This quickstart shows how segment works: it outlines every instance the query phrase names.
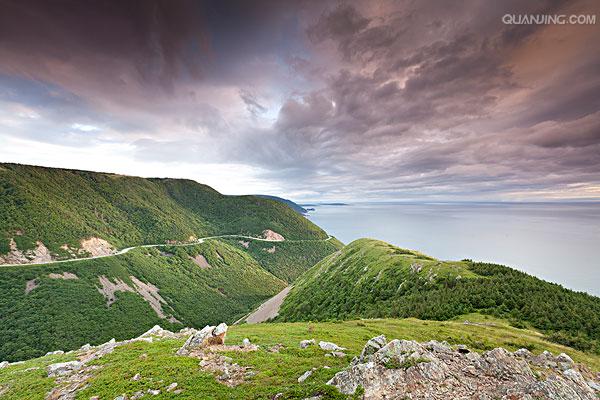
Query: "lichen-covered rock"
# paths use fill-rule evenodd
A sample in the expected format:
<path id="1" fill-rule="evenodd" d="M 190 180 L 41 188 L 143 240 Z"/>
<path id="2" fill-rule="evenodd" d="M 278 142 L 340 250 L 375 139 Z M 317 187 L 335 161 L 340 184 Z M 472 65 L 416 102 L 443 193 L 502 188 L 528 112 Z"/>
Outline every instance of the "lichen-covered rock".
<path id="1" fill-rule="evenodd" d="M 414 341 L 393 340 L 373 352 L 374 348 L 384 341 L 378 337 L 370 340 L 361 353 L 346 370 L 337 373 L 328 383 L 335 386 L 344 394 L 354 394 L 359 386 L 364 388 L 364 400 L 408 398 L 441 400 L 458 398 L 465 399 L 513 399 L 596 400 L 596 377 L 584 367 L 578 367 L 565 353 L 555 357 L 548 351 L 534 357 L 530 352 L 521 350 L 511 353 L 501 347 L 481 354 L 471 351 L 467 353 L 463 347 L 458 347 L 454 350 L 445 343 L 433 341 L 422 344 Z M 564 370 L 567 364 L 572 367 Z M 535 366 L 536 373 L 531 369 Z"/>
<path id="2" fill-rule="evenodd" d="M 193 350 L 207 346 L 224 344 L 225 340 L 225 336 L 228 328 L 225 323 L 222 323 L 217 326 L 206 326 L 201 330 L 194 333 L 189 337 L 181 348 L 177 351 L 177 355 L 188 355 Z"/>
<path id="3" fill-rule="evenodd" d="M 309 339 L 307 340 L 302 340 L 300 343 L 300 348 L 302 348 L 303 349 L 309 347 L 307 346 L 315 345 L 316 343 L 315 339 Z"/>

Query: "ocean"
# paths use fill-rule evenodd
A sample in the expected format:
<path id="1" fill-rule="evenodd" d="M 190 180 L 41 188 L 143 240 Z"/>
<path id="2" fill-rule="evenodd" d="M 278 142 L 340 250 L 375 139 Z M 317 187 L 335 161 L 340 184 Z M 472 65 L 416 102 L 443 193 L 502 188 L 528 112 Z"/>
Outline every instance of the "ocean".
<path id="1" fill-rule="evenodd" d="M 358 203 L 346 205 L 315 205 L 308 218 L 344 243 L 365 237 L 379 239 L 404 248 L 413 249 L 443 260 L 454 260 L 469 259 L 506 265 L 571 289 L 600 296 L 600 203 Z"/>

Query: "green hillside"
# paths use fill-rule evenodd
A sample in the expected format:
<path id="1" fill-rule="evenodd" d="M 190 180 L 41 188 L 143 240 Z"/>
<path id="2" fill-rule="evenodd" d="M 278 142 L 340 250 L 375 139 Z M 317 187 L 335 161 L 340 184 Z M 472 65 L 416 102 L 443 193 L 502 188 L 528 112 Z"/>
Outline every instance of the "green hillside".
<path id="1" fill-rule="evenodd" d="M 9 253 L 12 238 L 20 251 L 35 249 L 38 241 L 44 244 L 56 258 L 69 258 L 77 254 L 82 239 L 97 237 L 108 241 L 113 247 L 120 248 L 141 244 L 162 243 L 169 241 L 185 241 L 191 238 L 219 234 L 244 234 L 258 236 L 266 229 L 273 230 L 288 239 L 324 239 L 328 236 L 319 228 L 284 204 L 273 200 L 251 196 L 226 196 L 205 185 L 189 180 L 167 179 L 149 179 L 111 174 L 0 163 L 0 255 Z"/>
<path id="2" fill-rule="evenodd" d="M 271 242 L 271 243 L 241 239 L 222 239 L 225 241 L 249 253 L 254 258 L 267 270 L 279 278 L 291 283 L 300 275 L 328 255 L 342 248 L 343 244 L 333 237 L 329 240 L 319 241 L 297 241 Z"/>
<path id="3" fill-rule="evenodd" d="M 122 339 L 136 336 L 156 324 L 179 329 L 182 325 L 200 327 L 225 321 L 230 324 L 285 287 L 286 283 L 266 271 L 248 254 L 220 241 L 210 240 L 200 245 L 156 248 L 141 248 L 118 256 L 48 265 L 7 267 L 0 268 L 0 360 L 21 360 L 59 349 L 66 350 L 76 348 L 86 343 L 101 343 L 113 338 Z M 109 306 L 109 297 L 99 291 L 120 284 L 120 289 L 113 292 L 114 300 Z M 151 306 L 152 302 L 159 304 L 163 319 Z"/>
<path id="4" fill-rule="evenodd" d="M 411 317 L 442 320 L 449 319 L 459 315 L 476 311 L 508 319 L 516 326 L 530 326 L 543 331 L 551 340 L 585 350 L 600 353 L 600 298 L 583 293 L 578 293 L 504 266 L 466 261 L 456 262 L 443 262 L 410 250 L 405 250 L 380 241 L 365 239 L 360 239 L 324 259 L 299 278 L 279 311 L 279 320 L 295 321 L 393 317 Z"/>
<path id="5" fill-rule="evenodd" d="M 271 399 L 280 392 L 282 399 L 304 399 L 319 394 L 321 399 L 350 399 L 325 383 L 336 373 L 345 368 L 353 357 L 359 354 L 367 340 L 382 333 L 388 338 L 408 339 L 423 342 L 430 340 L 447 341 L 451 344 L 466 344 L 470 349 L 480 352 L 500 346 L 512 351 L 527 347 L 536 355 L 547 349 L 555 355 L 565 351 L 577 362 L 584 362 L 594 371 L 600 370 L 600 356 L 580 352 L 564 346 L 544 341 L 537 332 L 511 327 L 503 320 L 469 314 L 459 320 L 442 322 L 411 319 L 385 319 L 350 321 L 331 323 L 276 323 L 234 326 L 229 329 L 225 344 L 240 344 L 245 337 L 261 347 L 255 352 L 232 351 L 225 353 L 232 363 L 248 368 L 253 372 L 239 386 L 230 387 L 218 382 L 212 373 L 199 366 L 198 359 L 176 356 L 175 352 L 185 339 L 163 340 L 152 343 L 138 342 L 115 348 L 114 352 L 92 363 L 100 367 L 92 372 L 90 380 L 77 394 L 77 399 L 89 399 L 96 395 L 101 399 L 114 399 L 123 394 L 131 398 L 134 393 L 150 389 L 161 390 L 157 396 L 144 396 L 156 399 Z M 47 377 L 46 365 L 75 359 L 75 354 L 47 356 L 0 369 L 0 388 L 4 388 L 3 400 L 43 400 L 53 387 L 60 385 L 54 378 Z M 347 357 L 329 357 L 315 345 L 301 350 L 298 345 L 301 340 L 312 338 L 333 342 L 346 348 Z M 316 370 L 306 381 L 299 383 L 297 378 L 312 368 Z M 173 381 L 182 394 L 176 395 L 165 390 Z M 270 351 L 271 347 L 278 344 L 282 346 L 277 352 Z M 468 325 L 463 323 L 464 318 L 476 322 Z M 140 380 L 131 380 L 138 373 Z"/>

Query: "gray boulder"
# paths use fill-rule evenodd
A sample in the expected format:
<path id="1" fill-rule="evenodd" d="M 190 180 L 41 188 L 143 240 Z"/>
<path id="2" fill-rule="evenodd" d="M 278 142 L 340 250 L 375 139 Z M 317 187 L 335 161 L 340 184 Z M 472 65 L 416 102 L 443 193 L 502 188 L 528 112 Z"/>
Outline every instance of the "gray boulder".
<path id="1" fill-rule="evenodd" d="M 310 339 L 308 340 L 302 340 L 300 343 L 300 348 L 302 348 L 303 349 L 309 347 L 307 346 L 315 345 L 316 343 L 315 339 Z"/>

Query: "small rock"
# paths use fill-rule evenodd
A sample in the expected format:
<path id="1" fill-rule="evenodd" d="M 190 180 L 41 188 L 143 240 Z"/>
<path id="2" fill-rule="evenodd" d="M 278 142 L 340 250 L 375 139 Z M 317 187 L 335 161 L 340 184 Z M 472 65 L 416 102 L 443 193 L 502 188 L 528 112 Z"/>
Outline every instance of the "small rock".
<path id="1" fill-rule="evenodd" d="M 528 349 L 522 348 L 514 352 L 515 356 L 523 358 L 529 358 L 533 355 L 532 354 Z"/>
<path id="2" fill-rule="evenodd" d="M 79 349 L 79 350 L 83 352 L 91 351 L 92 347 L 89 343 L 84 345 Z"/>
<path id="3" fill-rule="evenodd" d="M 311 339 L 309 340 L 302 340 L 300 343 L 300 348 L 304 349 L 311 345 L 315 345 L 316 343 L 315 339 Z"/>
<path id="4" fill-rule="evenodd" d="M 557 361 L 559 362 L 573 364 L 574 362 L 571 357 L 564 353 L 560 353 L 556 358 Z"/>
<path id="5" fill-rule="evenodd" d="M 145 394 L 143 391 L 137 391 L 132 395 L 131 400 L 136 400 L 141 398 L 146 395 Z"/>
<path id="6" fill-rule="evenodd" d="M 177 382 L 175 382 L 171 383 L 167 388 L 166 391 L 169 392 L 173 391 L 177 388 L 178 384 Z"/>
<path id="7" fill-rule="evenodd" d="M 314 370 L 309 370 L 304 373 L 298 378 L 298 383 L 302 383 L 312 375 L 313 371 Z"/>
<path id="8" fill-rule="evenodd" d="M 48 377 L 52 377 L 69 375 L 77 371 L 83 367 L 83 363 L 79 361 L 72 361 L 68 362 L 52 364 L 47 367 Z"/>
<path id="9" fill-rule="evenodd" d="M 140 355 L 139 358 L 140 359 L 142 360 L 146 360 L 148 357 L 149 356 L 145 353 L 144 353 Z"/>
<path id="10" fill-rule="evenodd" d="M 248 338 L 244 338 L 242 342 L 242 346 L 245 347 L 249 347 L 251 344 L 250 340 Z"/>
<path id="11" fill-rule="evenodd" d="M 346 356 L 346 354 L 344 352 L 340 351 L 333 351 L 331 354 L 333 357 L 342 358 Z"/>
<path id="12" fill-rule="evenodd" d="M 5 368 L 9 366 L 9 362 L 7 361 L 4 361 L 0 362 L 0 369 L 1 369 Z"/>
<path id="13" fill-rule="evenodd" d="M 93 396 L 88 400 L 100 400 L 99 396 Z"/>
<path id="14" fill-rule="evenodd" d="M 554 357 L 553 356 L 553 355 L 550 351 L 546 350 L 544 350 L 541 354 L 541 356 L 548 358 Z"/>
<path id="15" fill-rule="evenodd" d="M 283 393 L 278 393 L 272 397 L 272 400 L 278 400 L 282 398 L 283 397 Z"/>
<path id="16" fill-rule="evenodd" d="M 326 365 L 322 367 L 325 369 L 331 369 L 331 367 Z"/>
<path id="17" fill-rule="evenodd" d="M 141 377 L 139 373 L 137 373 L 130 379 L 133 381 L 139 381 Z"/>
<path id="18" fill-rule="evenodd" d="M 114 400 L 127 400 L 127 396 L 124 394 L 122 395 L 120 395 L 114 398 Z"/>
<path id="19" fill-rule="evenodd" d="M 149 394 L 155 396 L 160 394 L 160 390 L 158 390 L 148 389 L 147 392 Z"/>
<path id="20" fill-rule="evenodd" d="M 347 349 L 341 347 L 334 343 L 330 342 L 321 341 L 319 342 L 319 346 L 322 350 L 331 351 L 342 351 Z"/>
<path id="21" fill-rule="evenodd" d="M 379 335 L 381 336 L 374 337 L 367 342 L 364 347 L 358 359 L 359 362 L 362 362 L 367 359 L 376 352 L 387 344 L 387 341 L 384 335 Z"/>
<path id="22" fill-rule="evenodd" d="M 47 352 L 45 356 L 54 355 L 60 355 L 64 354 L 64 351 L 60 350 L 56 350 L 58 351 Z"/>
<path id="23" fill-rule="evenodd" d="M 280 350 L 284 348 L 283 344 L 279 343 L 269 348 L 269 352 L 275 353 L 279 353 Z"/>

